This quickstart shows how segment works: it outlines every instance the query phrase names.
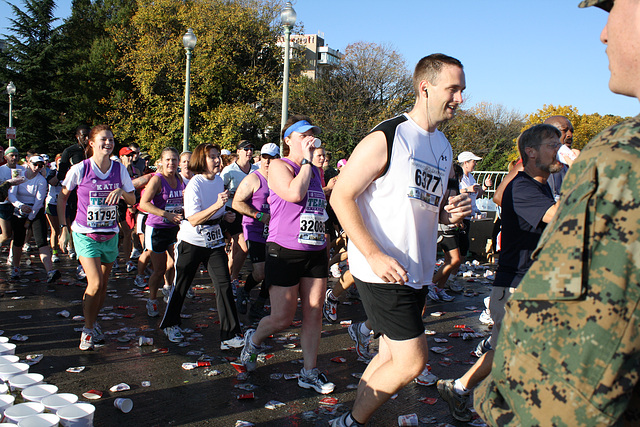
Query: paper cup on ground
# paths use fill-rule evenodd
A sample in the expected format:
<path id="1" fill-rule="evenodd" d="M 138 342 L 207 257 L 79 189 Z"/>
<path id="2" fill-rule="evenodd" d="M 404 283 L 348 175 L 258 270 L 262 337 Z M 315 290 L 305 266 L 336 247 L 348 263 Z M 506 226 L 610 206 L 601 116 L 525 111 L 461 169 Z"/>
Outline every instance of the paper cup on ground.
<path id="1" fill-rule="evenodd" d="M 0 343 L 0 355 L 13 355 L 15 354 L 16 344 L 10 343 Z"/>
<path id="2" fill-rule="evenodd" d="M 116 398 L 114 401 L 114 406 L 119 409 L 124 413 L 128 413 L 132 410 L 133 406 L 133 403 L 131 399 L 127 398 Z"/>
<path id="3" fill-rule="evenodd" d="M 18 424 L 19 427 L 55 427 L 59 425 L 60 420 L 58 416 L 54 414 L 46 413 L 36 415 L 27 417 L 20 421 Z"/>
<path id="4" fill-rule="evenodd" d="M 15 355 L 0 355 L 0 365 L 10 364 L 19 362 L 19 357 Z"/>
<path id="5" fill-rule="evenodd" d="M 12 406 L 4 411 L 5 420 L 16 423 L 20 422 L 21 420 L 30 416 L 36 415 L 44 412 L 44 407 L 41 403 L 35 402 L 30 402 L 26 403 L 22 403 Z"/>
<path id="6" fill-rule="evenodd" d="M 0 420 L 2 419 L 2 415 L 3 415 L 5 411 L 13 405 L 15 401 L 15 397 L 11 395 L 7 394 L 3 395 L 0 395 Z"/>
<path id="7" fill-rule="evenodd" d="M 50 384 L 39 384 L 28 387 L 23 390 L 21 394 L 24 399 L 28 401 L 39 402 L 45 397 L 54 394 L 58 391 L 58 387 L 54 385 Z"/>
<path id="8" fill-rule="evenodd" d="M 60 393 L 58 394 L 54 394 L 43 398 L 41 402 L 45 407 L 46 410 L 54 414 L 57 414 L 57 411 L 64 407 L 74 404 L 78 401 L 78 396 L 74 394 L 70 393 Z"/>
<path id="9" fill-rule="evenodd" d="M 11 387 L 11 390 L 22 390 L 29 387 L 42 383 L 44 378 L 43 374 L 31 373 L 19 375 L 14 376 L 9 379 L 9 383 Z"/>
<path id="10" fill-rule="evenodd" d="M 60 423 L 65 427 L 92 427 L 95 409 L 93 405 L 86 403 L 77 403 L 72 405 L 66 406 L 58 410 L 57 414 L 60 418 Z"/>
<path id="11" fill-rule="evenodd" d="M 29 367 L 27 363 L 19 363 L 0 365 L 0 380 L 6 381 L 15 376 L 24 374 L 28 373 Z"/>

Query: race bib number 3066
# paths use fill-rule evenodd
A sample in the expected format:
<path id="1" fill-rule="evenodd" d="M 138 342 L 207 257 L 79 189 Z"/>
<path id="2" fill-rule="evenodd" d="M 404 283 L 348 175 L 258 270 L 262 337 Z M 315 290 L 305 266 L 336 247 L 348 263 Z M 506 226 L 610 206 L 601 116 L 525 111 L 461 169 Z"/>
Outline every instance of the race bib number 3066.
<path id="1" fill-rule="evenodd" d="M 441 200 L 444 193 L 444 185 L 447 181 L 445 178 L 445 170 L 436 167 L 416 159 L 411 159 L 411 172 L 412 182 L 408 189 L 408 197 L 420 200 L 426 204 L 428 209 L 438 211 Z"/>

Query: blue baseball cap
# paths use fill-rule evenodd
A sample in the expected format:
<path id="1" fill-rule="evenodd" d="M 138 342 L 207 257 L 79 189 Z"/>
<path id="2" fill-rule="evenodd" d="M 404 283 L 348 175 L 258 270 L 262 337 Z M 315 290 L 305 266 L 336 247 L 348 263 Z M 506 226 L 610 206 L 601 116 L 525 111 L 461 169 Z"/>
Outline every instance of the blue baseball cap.
<path id="1" fill-rule="evenodd" d="M 300 120 L 292 125 L 286 130 L 284 134 L 284 138 L 288 137 L 294 131 L 299 133 L 303 133 L 313 129 L 314 135 L 320 134 L 321 130 L 319 127 L 312 125 L 306 120 Z"/>

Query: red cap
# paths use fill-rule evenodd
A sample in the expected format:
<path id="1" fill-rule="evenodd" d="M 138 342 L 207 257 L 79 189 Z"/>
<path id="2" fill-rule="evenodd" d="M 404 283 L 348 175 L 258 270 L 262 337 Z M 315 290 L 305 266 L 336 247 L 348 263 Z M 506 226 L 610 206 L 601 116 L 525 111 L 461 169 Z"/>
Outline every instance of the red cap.
<path id="1" fill-rule="evenodd" d="M 132 152 L 134 151 L 127 147 L 122 147 L 119 152 L 119 156 L 125 156 L 129 154 L 134 153 Z"/>

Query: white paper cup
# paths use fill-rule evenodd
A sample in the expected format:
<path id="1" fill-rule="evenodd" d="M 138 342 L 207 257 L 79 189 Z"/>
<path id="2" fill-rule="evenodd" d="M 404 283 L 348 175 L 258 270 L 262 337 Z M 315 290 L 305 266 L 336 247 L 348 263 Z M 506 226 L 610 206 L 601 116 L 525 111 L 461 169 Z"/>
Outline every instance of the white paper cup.
<path id="1" fill-rule="evenodd" d="M 93 405 L 86 403 L 76 403 L 62 408 L 56 413 L 60 418 L 60 423 L 65 427 L 92 427 L 95 410 Z"/>
<path id="2" fill-rule="evenodd" d="M 16 344 L 12 343 L 0 343 L 0 355 L 13 355 L 15 354 Z"/>
<path id="3" fill-rule="evenodd" d="M 30 416 L 21 420 L 18 424 L 19 427 L 55 427 L 59 425 L 60 420 L 58 416 L 54 414 L 46 413 Z"/>
<path id="4" fill-rule="evenodd" d="M 6 420 L 16 423 L 20 422 L 21 420 L 30 416 L 36 415 L 44 412 L 44 407 L 41 403 L 35 402 L 27 402 L 14 405 L 9 408 L 5 410 L 4 415 Z"/>
<path id="5" fill-rule="evenodd" d="M 28 387 L 23 390 L 21 394 L 23 398 L 27 401 L 40 402 L 43 398 L 56 393 L 58 391 L 58 387 L 54 385 L 50 384 L 39 384 Z"/>
<path id="6" fill-rule="evenodd" d="M 41 403 L 45 406 L 46 410 L 54 414 L 57 414 L 57 411 L 64 407 L 74 404 L 78 401 L 78 396 L 74 394 L 70 393 L 60 393 L 47 396 L 42 399 Z"/>
<path id="7" fill-rule="evenodd" d="M 24 374 L 28 373 L 29 367 L 27 363 L 19 363 L 0 365 L 0 380 L 6 381 L 15 376 Z"/>
<path id="8" fill-rule="evenodd" d="M 9 342 L 9 338 L 4 336 L 0 336 L 0 343 L 7 343 Z"/>
<path id="9" fill-rule="evenodd" d="M 153 339 L 152 337 L 148 337 L 140 336 L 139 339 L 139 346 L 152 345 L 153 345 Z"/>
<path id="10" fill-rule="evenodd" d="M 116 398 L 114 401 L 114 407 L 118 408 L 119 409 L 124 413 L 128 413 L 132 410 L 133 406 L 133 402 L 131 399 L 127 398 Z"/>
<path id="11" fill-rule="evenodd" d="M 2 365 L 14 363 L 18 363 L 20 359 L 19 358 L 18 356 L 14 355 L 0 355 L 0 365 Z"/>
<path id="12" fill-rule="evenodd" d="M 0 421 L 2 418 L 2 416 L 6 410 L 7 409 L 13 405 L 15 401 L 15 397 L 13 395 L 5 394 L 4 395 L 0 395 Z"/>
<path id="13" fill-rule="evenodd" d="M 32 373 L 23 374 L 14 376 L 9 379 L 9 385 L 11 386 L 11 390 L 22 390 L 29 387 L 42 383 L 44 378 L 43 374 Z"/>

